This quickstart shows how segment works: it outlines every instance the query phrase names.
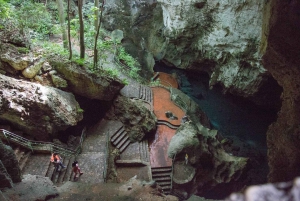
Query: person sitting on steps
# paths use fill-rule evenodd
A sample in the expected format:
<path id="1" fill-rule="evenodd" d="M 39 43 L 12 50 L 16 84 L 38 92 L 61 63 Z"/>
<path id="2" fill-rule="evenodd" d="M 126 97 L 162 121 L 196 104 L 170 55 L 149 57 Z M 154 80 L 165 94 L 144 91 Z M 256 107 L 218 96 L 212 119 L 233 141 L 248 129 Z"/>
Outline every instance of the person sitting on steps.
<path id="1" fill-rule="evenodd" d="M 50 159 L 53 164 L 54 164 L 56 170 L 57 172 L 60 165 L 62 169 L 67 167 L 63 165 L 61 161 L 62 159 L 59 155 L 58 153 L 54 153 L 51 155 L 51 159 Z"/>
<path id="2" fill-rule="evenodd" d="M 72 169 L 74 173 L 74 178 L 73 178 L 75 182 L 76 178 L 78 178 L 77 174 L 79 174 L 80 177 L 82 174 L 83 174 L 80 169 L 78 165 L 78 163 L 79 162 L 75 161 L 72 163 Z"/>

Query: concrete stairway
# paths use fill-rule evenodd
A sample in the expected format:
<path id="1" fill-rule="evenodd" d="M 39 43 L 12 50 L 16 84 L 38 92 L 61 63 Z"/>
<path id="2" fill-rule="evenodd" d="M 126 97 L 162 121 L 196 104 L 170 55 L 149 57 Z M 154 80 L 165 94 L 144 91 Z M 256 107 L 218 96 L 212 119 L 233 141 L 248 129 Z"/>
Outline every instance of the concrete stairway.
<path id="1" fill-rule="evenodd" d="M 14 148 L 14 152 L 18 161 L 20 169 L 21 169 L 21 173 L 24 168 L 26 164 L 26 163 L 30 157 L 32 153 L 31 150 L 26 149 L 19 146 L 15 146 Z"/>
<path id="2" fill-rule="evenodd" d="M 50 162 L 49 161 L 49 166 L 47 171 L 45 177 L 49 177 L 53 183 L 53 184 L 58 185 L 60 185 L 64 183 L 65 182 L 74 180 L 73 179 L 74 174 L 72 171 L 72 164 L 75 160 L 75 156 L 71 156 L 73 157 L 64 157 L 63 160 L 63 164 L 68 167 L 62 169 L 60 166 L 58 169 L 60 171 L 55 171 L 55 166 Z"/>
<path id="3" fill-rule="evenodd" d="M 158 168 L 151 168 L 152 174 L 152 179 L 156 181 L 159 186 L 163 189 L 164 194 L 170 194 L 171 188 L 171 176 L 172 168 L 170 167 L 160 167 Z"/>
<path id="4" fill-rule="evenodd" d="M 75 160 L 75 156 L 69 157 L 63 157 L 63 164 L 68 167 L 61 169 L 61 167 L 59 167 L 59 171 L 55 171 L 55 167 L 54 166 L 50 161 L 50 154 L 46 154 L 32 153 L 31 150 L 18 146 L 13 146 L 14 152 L 19 163 L 20 168 L 22 173 L 28 173 L 28 169 L 34 169 L 32 168 L 32 164 L 31 157 L 33 161 L 34 159 L 33 163 L 37 164 L 35 159 L 38 155 L 44 158 L 47 158 L 43 160 L 49 160 L 48 166 L 44 166 L 45 170 L 40 172 L 42 172 L 46 173 L 42 176 L 49 177 L 55 186 L 56 185 L 60 185 L 65 182 L 73 179 L 72 164 Z M 25 172 L 23 171 L 27 168 Z"/>
<path id="5" fill-rule="evenodd" d="M 130 143 L 130 141 L 126 131 L 125 130 L 124 126 L 121 127 L 112 135 L 110 140 L 112 144 L 120 150 L 120 154 L 121 153 L 127 148 Z"/>
<path id="6" fill-rule="evenodd" d="M 140 85 L 139 94 L 139 98 L 148 102 L 151 103 L 153 102 L 153 96 L 152 89 L 149 87 L 144 85 Z"/>
<path id="7" fill-rule="evenodd" d="M 140 142 L 139 143 L 139 147 L 140 157 L 141 161 L 147 162 L 151 161 L 149 159 L 149 153 L 148 144 L 148 140 L 144 140 Z"/>

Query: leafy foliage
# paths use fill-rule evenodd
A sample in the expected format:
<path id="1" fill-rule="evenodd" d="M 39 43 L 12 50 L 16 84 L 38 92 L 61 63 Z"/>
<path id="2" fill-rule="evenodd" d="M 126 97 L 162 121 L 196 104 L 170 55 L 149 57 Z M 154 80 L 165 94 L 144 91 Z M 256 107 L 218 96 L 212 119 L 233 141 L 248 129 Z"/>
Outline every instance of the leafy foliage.
<path id="1" fill-rule="evenodd" d="M 29 28 L 42 35 L 47 35 L 51 33 L 52 25 L 52 17 L 43 4 L 29 1 L 24 1 L 20 2 L 15 0 L 15 1 L 11 2 L 16 5 L 14 13 L 15 13 L 15 16 L 14 16 L 17 20 L 22 30 L 27 29 Z"/>
<path id="2" fill-rule="evenodd" d="M 118 52 L 117 56 L 119 60 L 127 66 L 129 67 L 129 76 L 135 79 L 139 80 L 140 78 L 139 73 L 140 69 L 140 65 L 138 61 L 125 51 L 124 47 L 120 47 L 118 50 Z"/>
<path id="3" fill-rule="evenodd" d="M 8 17 L 9 17 L 10 11 L 10 7 L 6 0 L 0 0 L 0 19 L 4 19 Z"/>

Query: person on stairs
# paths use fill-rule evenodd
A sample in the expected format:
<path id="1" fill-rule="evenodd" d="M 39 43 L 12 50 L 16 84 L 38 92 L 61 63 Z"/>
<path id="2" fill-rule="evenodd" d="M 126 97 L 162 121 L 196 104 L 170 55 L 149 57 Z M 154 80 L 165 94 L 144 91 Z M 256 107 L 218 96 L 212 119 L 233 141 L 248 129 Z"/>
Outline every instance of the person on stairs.
<path id="1" fill-rule="evenodd" d="M 73 177 L 74 181 L 78 178 L 77 174 L 79 174 L 80 177 L 82 174 L 83 174 L 80 169 L 78 165 L 78 162 L 76 161 L 75 160 L 72 164 L 72 169 L 74 173 L 74 179 Z"/>
<path id="2" fill-rule="evenodd" d="M 54 164 L 56 170 L 57 172 L 60 165 L 62 169 L 67 167 L 64 165 L 63 164 L 61 161 L 62 159 L 59 155 L 58 153 L 54 153 L 51 155 L 51 159 L 50 159 L 53 164 Z"/>

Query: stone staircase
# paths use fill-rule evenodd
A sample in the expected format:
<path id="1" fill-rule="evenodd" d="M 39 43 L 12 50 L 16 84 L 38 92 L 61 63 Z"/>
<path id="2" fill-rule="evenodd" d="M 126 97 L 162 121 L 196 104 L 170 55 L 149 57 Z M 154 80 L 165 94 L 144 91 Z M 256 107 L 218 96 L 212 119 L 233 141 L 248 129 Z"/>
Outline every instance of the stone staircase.
<path id="1" fill-rule="evenodd" d="M 14 150 L 14 152 L 19 163 L 19 164 L 22 174 L 36 174 L 34 169 L 38 169 L 42 168 L 45 170 L 39 170 L 37 174 L 42 176 L 49 177 L 53 183 L 53 184 L 57 185 L 61 185 L 65 182 L 73 180 L 72 164 L 75 160 L 75 156 L 69 157 L 63 157 L 62 163 L 67 167 L 63 169 L 62 170 L 59 166 L 59 171 L 55 171 L 55 167 L 50 161 L 50 154 L 36 153 L 32 153 L 31 150 L 18 146 L 14 145 L 10 145 Z M 42 166 L 38 164 L 40 163 L 47 164 L 46 166 Z"/>
<path id="2" fill-rule="evenodd" d="M 60 166 L 57 172 L 55 169 L 55 166 L 50 162 L 49 161 L 49 166 L 47 171 L 45 177 L 49 177 L 53 183 L 54 184 L 59 186 L 60 185 L 64 183 L 65 182 L 74 180 L 73 179 L 73 175 L 74 177 L 72 170 L 72 164 L 75 160 L 75 156 L 71 156 L 73 157 L 64 157 L 63 160 L 63 164 L 68 167 L 62 169 Z"/>
<path id="3" fill-rule="evenodd" d="M 163 167 L 153 168 L 152 166 L 151 170 L 152 174 L 152 179 L 156 181 L 156 182 L 162 189 L 165 195 L 166 194 L 170 194 L 171 190 L 171 177 L 172 167 Z"/>
<path id="4" fill-rule="evenodd" d="M 139 92 L 139 98 L 146 101 L 147 102 L 152 103 L 153 101 L 153 96 L 152 89 L 149 87 L 144 85 L 140 85 Z"/>
<path id="5" fill-rule="evenodd" d="M 140 142 L 139 143 L 139 147 L 140 157 L 141 161 L 147 162 L 151 161 L 149 159 L 149 153 L 148 144 L 148 140 L 144 140 Z"/>
<path id="6" fill-rule="evenodd" d="M 21 170 L 21 173 L 24 168 L 26 164 L 26 163 L 32 154 L 31 150 L 26 149 L 19 146 L 18 146 L 14 148 L 14 152 L 16 156 L 17 160 L 19 164 L 19 166 Z"/>
<path id="7" fill-rule="evenodd" d="M 110 140 L 113 145 L 119 149 L 120 153 L 121 153 L 129 146 L 130 142 L 129 138 L 126 131 L 125 130 L 124 126 L 121 127 L 112 135 Z"/>

